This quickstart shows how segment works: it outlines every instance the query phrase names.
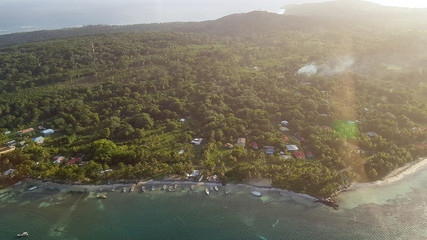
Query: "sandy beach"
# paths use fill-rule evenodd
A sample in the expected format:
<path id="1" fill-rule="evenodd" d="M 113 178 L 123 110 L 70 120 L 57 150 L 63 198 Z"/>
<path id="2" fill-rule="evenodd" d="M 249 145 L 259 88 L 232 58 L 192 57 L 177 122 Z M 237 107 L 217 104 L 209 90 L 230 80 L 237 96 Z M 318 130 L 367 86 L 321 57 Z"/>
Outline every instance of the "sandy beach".
<path id="1" fill-rule="evenodd" d="M 426 168 L 427 166 L 427 158 L 421 158 L 413 162 L 409 163 L 404 166 L 393 171 L 381 180 L 375 181 L 376 182 L 362 183 L 355 183 L 350 186 L 348 190 L 354 190 L 358 188 L 364 187 L 375 186 L 379 186 L 394 183 L 401 180 L 405 177 L 413 174 L 422 169 Z"/>

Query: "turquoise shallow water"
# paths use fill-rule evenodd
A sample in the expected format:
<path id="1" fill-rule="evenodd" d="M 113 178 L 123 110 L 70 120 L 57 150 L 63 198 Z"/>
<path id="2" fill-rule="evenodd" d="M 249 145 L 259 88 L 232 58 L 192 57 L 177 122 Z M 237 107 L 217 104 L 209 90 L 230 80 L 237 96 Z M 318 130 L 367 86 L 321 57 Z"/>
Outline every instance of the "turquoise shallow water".
<path id="1" fill-rule="evenodd" d="M 388 186 L 360 189 L 341 195 L 341 209 L 336 211 L 294 194 L 285 194 L 281 196 L 277 191 L 259 190 L 264 195 L 259 199 L 249 193 L 254 189 L 244 186 L 227 185 L 228 195 L 223 194 L 224 188 L 206 197 L 203 186 L 194 190 L 177 188 L 174 192 L 166 192 L 158 189 L 142 193 L 138 191 L 125 193 L 117 192 L 107 192 L 108 199 L 96 199 L 96 193 L 84 192 L 62 192 L 41 187 L 33 192 L 24 191 L 25 186 L 16 186 L 0 191 L 0 239 L 15 239 L 16 234 L 25 231 L 30 232 L 30 239 L 262 239 L 412 239 L 427 239 L 427 169 Z"/>

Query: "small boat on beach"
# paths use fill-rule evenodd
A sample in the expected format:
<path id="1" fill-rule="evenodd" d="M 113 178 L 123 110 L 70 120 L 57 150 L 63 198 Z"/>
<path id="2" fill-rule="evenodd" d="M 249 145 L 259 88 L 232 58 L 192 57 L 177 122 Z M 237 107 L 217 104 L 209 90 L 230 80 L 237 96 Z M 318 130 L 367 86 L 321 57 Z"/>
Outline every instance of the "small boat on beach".
<path id="1" fill-rule="evenodd" d="M 114 192 L 115 191 L 115 187 L 113 187 L 111 191 Z"/>
<path id="2" fill-rule="evenodd" d="M 100 199 L 105 199 L 108 197 L 106 195 L 102 194 L 97 194 L 97 198 Z"/>
<path id="3" fill-rule="evenodd" d="M 186 185 L 182 185 L 182 190 L 185 190 L 186 189 Z"/>
<path id="4" fill-rule="evenodd" d="M 174 186 L 174 189 L 176 189 L 178 185 L 176 183 Z"/>
<path id="5" fill-rule="evenodd" d="M 209 194 L 210 193 L 208 188 L 205 188 L 205 192 L 208 196 Z"/>
<path id="6" fill-rule="evenodd" d="M 141 189 L 142 192 L 145 192 L 145 186 L 142 186 Z"/>
<path id="7" fill-rule="evenodd" d="M 126 192 L 126 188 L 124 186 L 122 189 L 122 192 Z"/>
<path id="8" fill-rule="evenodd" d="M 168 185 L 163 185 L 162 190 L 166 190 L 167 186 Z"/>
<path id="9" fill-rule="evenodd" d="M 28 232 L 24 232 L 20 234 L 17 234 L 17 237 L 28 237 L 29 236 Z"/>
<path id="10" fill-rule="evenodd" d="M 252 195 L 257 197 L 261 197 L 261 193 L 256 191 L 252 191 L 251 193 Z"/>
<path id="11" fill-rule="evenodd" d="M 31 186 L 26 190 L 31 191 L 32 191 L 38 188 L 38 187 L 34 185 L 35 186 Z"/>
<path id="12" fill-rule="evenodd" d="M 194 185 L 191 185 L 190 188 L 192 190 L 194 190 Z"/>
<path id="13" fill-rule="evenodd" d="M 169 186 L 168 190 L 170 193 L 173 189 L 173 186 Z"/>
<path id="14" fill-rule="evenodd" d="M 153 184 L 151 187 L 151 191 L 152 191 L 156 188 L 155 187 Z"/>
<path id="15" fill-rule="evenodd" d="M 218 192 L 219 190 L 218 186 L 214 186 L 215 191 Z"/>
<path id="16" fill-rule="evenodd" d="M 209 189 L 211 191 L 211 193 L 214 189 L 211 185 Z"/>
<path id="17" fill-rule="evenodd" d="M 134 190 L 134 186 L 132 186 L 130 190 L 132 193 Z"/>

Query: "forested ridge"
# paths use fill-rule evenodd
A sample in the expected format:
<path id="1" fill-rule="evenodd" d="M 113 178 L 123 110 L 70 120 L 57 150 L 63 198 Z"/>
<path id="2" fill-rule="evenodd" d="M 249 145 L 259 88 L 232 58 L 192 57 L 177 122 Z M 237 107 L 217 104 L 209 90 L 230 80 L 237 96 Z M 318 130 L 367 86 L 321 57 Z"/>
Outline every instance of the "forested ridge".
<path id="1" fill-rule="evenodd" d="M 353 181 L 371 181 L 383 177 L 391 171 L 427 153 L 425 146 L 427 117 L 426 92 L 427 32 L 402 29 L 398 31 L 370 26 L 363 28 L 359 25 L 329 28 L 331 22 L 326 22 L 323 28 L 299 28 L 292 24 L 279 30 L 241 35 L 168 31 L 103 34 L 62 39 L 16 45 L 0 49 L 0 144 L 16 140 L 16 150 L 0 154 L 0 170 L 16 169 L 14 174 L 2 177 L 3 182 L 26 177 L 63 181 L 100 182 L 109 180 L 162 178 L 173 175 L 183 177 L 198 168 L 204 176 L 216 175 L 223 182 L 237 182 L 261 178 L 271 179 L 273 186 L 322 197 L 326 197 Z M 43 144 L 38 144 L 31 139 L 42 135 L 38 126 L 56 130 L 53 134 L 45 136 Z M 85 164 L 66 164 L 69 159 L 81 155 Z M 18 136 L 17 131 L 32 127 L 35 131 Z M 60 164 L 53 162 L 55 156 L 64 156 L 68 159 Z M 288 149 L 287 145 L 296 145 L 303 156 Z M 195 138 L 202 138 L 201 146 L 197 146 L 190 143 Z M 246 146 L 236 144 L 238 138 L 246 138 Z M 269 18 L 282 17 L 272 13 Z"/>

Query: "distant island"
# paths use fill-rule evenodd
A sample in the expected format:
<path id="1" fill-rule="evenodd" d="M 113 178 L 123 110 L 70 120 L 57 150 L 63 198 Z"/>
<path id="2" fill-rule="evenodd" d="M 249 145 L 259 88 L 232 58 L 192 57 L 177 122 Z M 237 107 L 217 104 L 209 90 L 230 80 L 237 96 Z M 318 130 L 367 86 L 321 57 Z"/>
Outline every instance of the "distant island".
<path id="1" fill-rule="evenodd" d="M 349 14 L 324 15 L 333 3 L 316 4 L 317 16 L 306 16 L 312 5 L 303 5 L 284 15 L 262 12 L 230 15 L 217 20 L 198 23 L 178 23 L 113 27 L 95 26 L 73 29 L 4 35 L 0 36 L 0 175 L 0 185 L 5 186 L 24 178 L 93 184 L 127 180 L 170 178 L 195 181 L 248 182 L 253 179 L 268 179 L 272 186 L 325 199 L 353 182 L 368 182 L 380 179 L 394 170 L 427 154 L 427 59 L 427 27 L 419 10 L 397 12 L 401 18 L 385 14 L 378 17 L 376 11 L 362 13 L 367 18 L 353 19 L 344 16 L 357 16 L 360 8 L 348 8 Z M 360 4 L 360 1 L 347 1 L 347 4 Z M 378 9 L 391 9 L 373 4 Z"/>

